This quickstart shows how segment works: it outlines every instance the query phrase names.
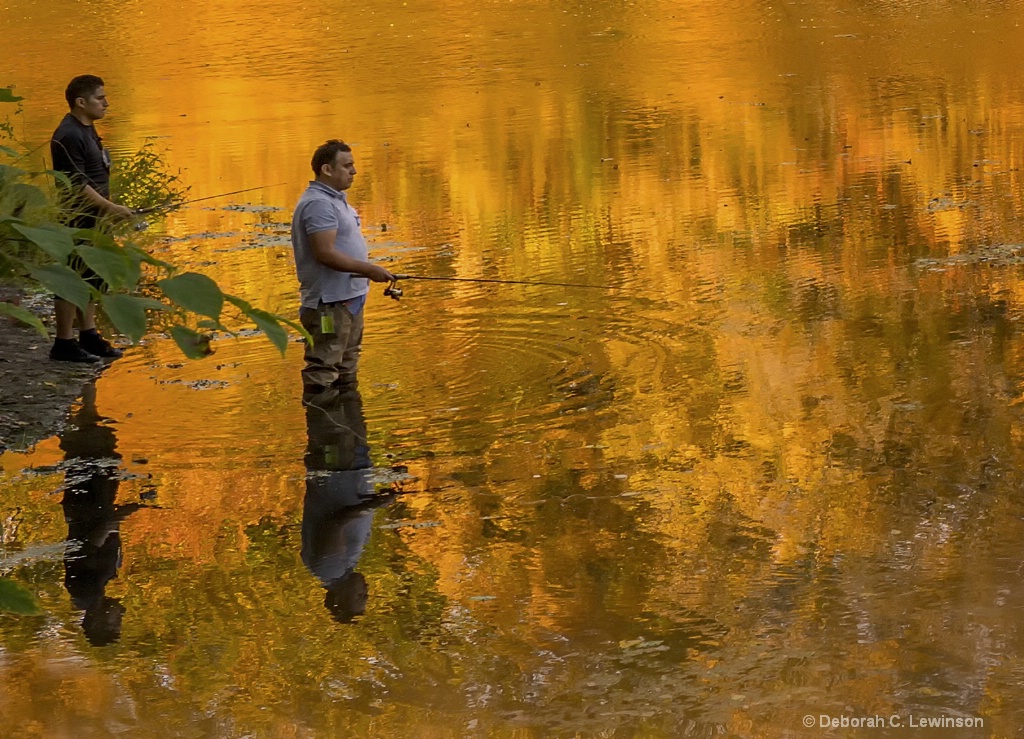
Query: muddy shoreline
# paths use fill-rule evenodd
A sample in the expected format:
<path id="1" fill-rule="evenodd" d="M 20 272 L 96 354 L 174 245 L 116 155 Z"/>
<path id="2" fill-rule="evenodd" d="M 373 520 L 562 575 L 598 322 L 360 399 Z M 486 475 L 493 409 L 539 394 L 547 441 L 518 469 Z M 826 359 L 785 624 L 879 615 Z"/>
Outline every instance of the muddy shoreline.
<path id="1" fill-rule="evenodd" d="M 45 338 L 34 330 L 5 317 L 0 317 L 0 452 L 26 450 L 41 440 L 60 433 L 68 416 L 69 409 L 80 396 L 84 385 L 101 373 L 104 365 L 87 365 L 52 361 L 47 357 L 53 339 Z M 26 296 L 11 288 L 0 287 L 0 300 L 18 299 L 22 306 L 35 311 L 52 332 L 52 311 L 45 309 L 50 298 Z"/>

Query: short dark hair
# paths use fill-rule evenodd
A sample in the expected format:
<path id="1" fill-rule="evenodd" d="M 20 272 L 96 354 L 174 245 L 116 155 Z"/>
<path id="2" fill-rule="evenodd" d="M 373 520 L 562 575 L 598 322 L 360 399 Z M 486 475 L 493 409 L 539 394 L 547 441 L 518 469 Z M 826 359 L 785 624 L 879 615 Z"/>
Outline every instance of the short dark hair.
<path id="1" fill-rule="evenodd" d="M 339 139 L 333 139 L 326 142 L 317 148 L 311 160 L 311 165 L 315 176 L 321 175 L 321 167 L 325 164 L 333 164 L 339 152 L 351 152 L 351 147 L 343 141 Z"/>
<path id="2" fill-rule="evenodd" d="M 76 100 L 80 97 L 87 97 L 93 94 L 99 88 L 104 86 L 104 82 L 100 77 L 93 75 L 81 75 L 72 79 L 69 83 L 65 91 L 65 97 L 70 108 L 74 109 Z"/>

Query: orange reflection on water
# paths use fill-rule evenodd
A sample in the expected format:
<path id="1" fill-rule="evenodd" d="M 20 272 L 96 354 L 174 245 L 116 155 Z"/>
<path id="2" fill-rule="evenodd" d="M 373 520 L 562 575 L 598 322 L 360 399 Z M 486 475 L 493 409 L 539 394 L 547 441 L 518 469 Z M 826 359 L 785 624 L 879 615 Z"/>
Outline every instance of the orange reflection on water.
<path id="1" fill-rule="evenodd" d="M 215 277 L 229 292 L 287 316 L 297 308 L 287 226 L 315 145 L 337 135 L 353 142 L 359 174 L 350 194 L 376 256 L 398 271 L 421 275 L 587 283 L 605 290 L 409 281 L 401 303 L 371 293 L 361 383 L 370 451 L 376 468 L 408 467 L 403 496 L 379 510 L 358 566 L 370 589 L 364 617 L 338 625 L 300 557 L 306 432 L 298 385 L 299 345 L 279 356 L 261 336 L 220 339 L 214 357 L 185 364 L 171 342 L 155 334 L 102 376 L 98 404 L 127 472 L 117 499 L 152 501 L 120 524 L 124 563 L 105 591 L 127 607 L 119 643 L 92 652 L 51 557 L 15 572 L 38 591 L 49 621 L 0 621 L 6 684 L 21 686 L 3 706 L 7 723 L 52 736 L 79 725 L 153 731 L 167 723 L 247 734 L 607 732 L 789 736 L 805 714 L 947 712 L 986 716 L 995 735 L 1012 735 L 1024 715 L 1017 688 L 1021 635 L 1011 614 L 1024 601 L 1013 559 L 1020 536 L 1019 469 L 1021 132 L 1020 7 L 993 3 L 958 6 L 714 3 L 358 3 L 318 9 L 265 3 L 46 5 L 20 0 L 3 11 L 28 141 L 41 143 L 62 114 L 62 85 L 85 68 L 104 75 L 113 105 L 101 132 L 117 152 L 156 136 L 197 197 L 268 186 L 174 214 L 154 253 Z M 58 446 L 46 441 L 31 456 L 4 456 L 4 502 L 25 512 L 16 547 L 59 544 L 66 531 L 51 494 L 67 471 L 14 479 L 18 469 L 60 462 Z M 91 55 L 69 43 L 63 17 L 105 51 Z"/>

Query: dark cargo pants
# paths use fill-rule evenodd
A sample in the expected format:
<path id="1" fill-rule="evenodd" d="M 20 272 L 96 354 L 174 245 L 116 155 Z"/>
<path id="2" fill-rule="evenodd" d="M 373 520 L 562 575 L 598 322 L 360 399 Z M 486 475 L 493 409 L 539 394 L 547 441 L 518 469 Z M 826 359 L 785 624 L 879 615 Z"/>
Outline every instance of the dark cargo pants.
<path id="1" fill-rule="evenodd" d="M 355 384 L 363 331 L 363 309 L 354 317 L 343 301 L 319 305 L 319 309 L 300 308 L 300 322 L 313 338 L 313 343 L 305 346 L 305 365 L 302 371 L 303 386 L 322 386 Z"/>

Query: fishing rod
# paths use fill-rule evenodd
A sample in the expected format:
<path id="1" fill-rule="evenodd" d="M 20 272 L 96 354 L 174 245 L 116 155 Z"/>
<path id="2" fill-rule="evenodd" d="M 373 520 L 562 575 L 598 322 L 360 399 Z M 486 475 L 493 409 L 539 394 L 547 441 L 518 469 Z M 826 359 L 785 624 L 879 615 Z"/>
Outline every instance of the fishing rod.
<path id="1" fill-rule="evenodd" d="M 539 281 L 512 280 L 483 278 L 467 278 L 398 274 L 394 274 L 393 279 L 384 290 L 384 295 L 390 297 L 395 300 L 399 300 L 403 294 L 403 290 L 396 285 L 399 280 L 425 280 L 459 282 L 505 284 L 560 287 L 568 287 L 605 290 L 614 290 L 618 288 L 608 286 L 578 283 Z"/>
<path id="2" fill-rule="evenodd" d="M 133 211 L 133 215 L 143 215 L 165 209 L 175 208 L 199 202 L 226 197 L 239 194 L 281 186 L 290 183 L 276 183 L 278 184 L 248 188 L 220 194 L 214 195 L 178 202 L 169 202 L 164 204 L 141 209 Z"/>

